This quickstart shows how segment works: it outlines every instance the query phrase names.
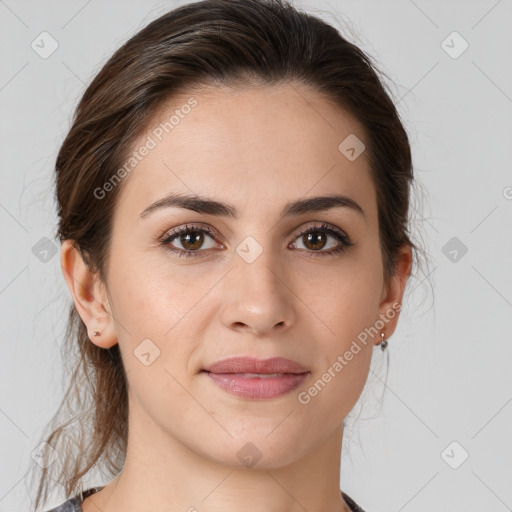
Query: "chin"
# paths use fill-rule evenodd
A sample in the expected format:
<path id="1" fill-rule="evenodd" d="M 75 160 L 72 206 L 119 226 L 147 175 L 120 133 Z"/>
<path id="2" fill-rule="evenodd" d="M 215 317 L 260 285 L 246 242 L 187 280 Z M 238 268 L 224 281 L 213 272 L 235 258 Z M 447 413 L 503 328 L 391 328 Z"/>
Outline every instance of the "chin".
<path id="1" fill-rule="evenodd" d="M 297 450 L 298 439 L 290 435 L 282 437 L 278 436 L 271 440 L 273 434 L 268 434 L 273 430 L 266 428 L 259 431 L 253 429 L 252 434 L 229 437 L 223 441 L 210 438 L 210 442 L 205 448 L 204 455 L 215 463 L 242 469 L 272 469 L 284 467 L 296 461 L 300 456 L 302 450 Z"/>

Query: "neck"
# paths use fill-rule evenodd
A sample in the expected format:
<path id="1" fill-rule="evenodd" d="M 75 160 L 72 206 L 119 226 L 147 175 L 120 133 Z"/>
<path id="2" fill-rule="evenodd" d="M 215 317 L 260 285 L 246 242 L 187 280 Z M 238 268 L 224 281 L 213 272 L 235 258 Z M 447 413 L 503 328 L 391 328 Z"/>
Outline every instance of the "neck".
<path id="1" fill-rule="evenodd" d="M 232 512 L 249 509 L 253 512 L 279 511 L 284 512 L 346 512 L 350 510 L 340 495 L 340 464 L 343 430 L 342 425 L 319 443 L 312 451 L 302 454 L 299 445 L 296 451 L 299 457 L 290 456 L 291 461 L 284 465 L 277 460 L 262 459 L 253 466 L 225 464 L 194 451 L 163 430 L 146 416 L 140 414 L 130 423 L 126 456 L 122 472 L 100 491 L 85 499 L 82 508 L 83 512 L 106 512 L 152 510 L 199 512 Z"/>

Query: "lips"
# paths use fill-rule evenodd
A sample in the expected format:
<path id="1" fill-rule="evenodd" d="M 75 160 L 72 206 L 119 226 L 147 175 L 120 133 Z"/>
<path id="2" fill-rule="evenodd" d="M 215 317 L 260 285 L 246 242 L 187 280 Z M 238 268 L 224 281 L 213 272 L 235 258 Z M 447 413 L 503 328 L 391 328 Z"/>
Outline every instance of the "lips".
<path id="1" fill-rule="evenodd" d="M 257 400 L 278 398 L 288 393 L 303 383 L 309 376 L 310 370 L 296 362 L 285 358 L 275 358 L 260 360 L 250 357 L 236 357 L 219 361 L 207 367 L 201 371 L 208 377 L 209 381 L 230 394 L 244 399 Z"/>
<path id="2" fill-rule="evenodd" d="M 299 374 L 308 372 L 309 369 L 292 360 L 280 357 L 263 360 L 245 356 L 247 357 L 235 357 L 222 360 L 205 367 L 202 371 L 218 374 L 268 374 Z"/>

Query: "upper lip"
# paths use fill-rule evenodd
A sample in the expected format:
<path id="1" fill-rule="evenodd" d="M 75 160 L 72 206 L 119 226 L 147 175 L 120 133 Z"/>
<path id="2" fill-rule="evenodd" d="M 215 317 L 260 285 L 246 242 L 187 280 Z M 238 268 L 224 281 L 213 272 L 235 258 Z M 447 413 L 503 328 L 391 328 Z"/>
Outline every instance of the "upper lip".
<path id="1" fill-rule="evenodd" d="M 297 362 L 281 357 L 277 357 L 263 360 L 247 356 L 242 357 L 234 357 L 220 360 L 202 369 L 212 373 L 249 373 L 262 374 L 285 373 L 300 374 L 310 371 Z"/>

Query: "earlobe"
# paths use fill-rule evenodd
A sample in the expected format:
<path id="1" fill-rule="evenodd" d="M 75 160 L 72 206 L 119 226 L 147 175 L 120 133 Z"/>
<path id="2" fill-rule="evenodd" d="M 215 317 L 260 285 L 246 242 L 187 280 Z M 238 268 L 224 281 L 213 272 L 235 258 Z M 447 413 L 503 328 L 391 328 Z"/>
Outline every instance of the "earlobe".
<path id="1" fill-rule="evenodd" d="M 77 310 L 87 329 L 92 342 L 102 348 L 109 348 L 117 343 L 114 323 L 110 313 L 110 308 L 104 286 L 97 273 L 92 272 L 87 266 L 78 250 L 74 246 L 72 240 L 63 240 L 61 247 L 61 269 Z"/>

